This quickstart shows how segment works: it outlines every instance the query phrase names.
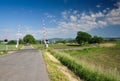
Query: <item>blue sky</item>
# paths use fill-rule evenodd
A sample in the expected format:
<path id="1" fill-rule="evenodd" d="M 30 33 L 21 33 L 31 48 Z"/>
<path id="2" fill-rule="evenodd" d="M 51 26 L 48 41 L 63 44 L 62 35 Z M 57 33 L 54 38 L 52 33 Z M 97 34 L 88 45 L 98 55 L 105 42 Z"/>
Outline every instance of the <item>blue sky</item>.
<path id="1" fill-rule="evenodd" d="M 21 37 L 20 35 L 21 38 L 25 36 L 26 34 L 30 34 L 34 35 L 36 39 L 43 39 L 43 29 L 45 26 L 47 37 L 48 38 L 75 38 L 78 31 L 84 31 L 90 33 L 90 34 L 104 37 L 120 37 L 120 0 L 0 0 L 0 40 L 2 40 L 6 38 L 11 39 L 17 39 L 17 36 L 18 28 L 20 29 Z"/>

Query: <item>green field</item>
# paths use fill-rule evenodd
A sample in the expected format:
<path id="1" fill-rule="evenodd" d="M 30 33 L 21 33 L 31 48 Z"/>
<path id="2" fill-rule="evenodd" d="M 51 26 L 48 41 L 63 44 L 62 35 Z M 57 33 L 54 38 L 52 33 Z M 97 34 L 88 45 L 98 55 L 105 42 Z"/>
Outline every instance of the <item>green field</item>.
<path id="1" fill-rule="evenodd" d="M 110 43 L 109 44 L 108 46 L 99 46 L 99 45 L 95 47 L 82 49 L 83 50 L 64 50 L 60 51 L 62 50 L 57 51 L 52 49 L 48 49 L 49 52 L 61 61 L 61 63 L 62 63 L 75 73 L 75 74 L 79 76 L 86 81 L 119 81 L 120 79 L 120 42 L 118 42 L 118 43 L 114 45 Z M 109 45 L 113 45 L 114 46 L 109 46 Z"/>
<path id="2" fill-rule="evenodd" d="M 15 45 L 7 45 L 7 46 L 4 44 L 0 44 L 0 55 L 8 54 L 6 53 L 9 51 L 20 50 L 18 49 L 22 48 L 23 45 L 19 45 L 19 47 L 17 49 Z"/>
<path id="3" fill-rule="evenodd" d="M 114 48 L 116 47 L 111 48 L 101 47 L 96 47 L 94 48 L 89 48 L 82 50 L 71 50 L 65 51 L 65 52 L 74 58 L 78 61 L 82 61 L 81 60 L 86 62 L 90 64 L 92 64 L 96 66 L 96 68 L 99 67 L 104 67 L 104 69 L 109 70 L 107 69 L 117 70 L 120 74 L 120 48 Z"/>
<path id="4" fill-rule="evenodd" d="M 18 49 L 14 46 L 16 45 L 7 45 L 7 46 L 3 44 L 0 44 L 0 50 L 15 50 Z"/>
<path id="5" fill-rule="evenodd" d="M 7 45 L 7 46 L 3 44 L 0 44 L 0 51 L 5 50 L 15 50 L 19 49 L 24 45 L 19 45 L 18 49 L 17 47 L 16 49 L 16 45 Z"/>
<path id="6" fill-rule="evenodd" d="M 49 46 L 48 44 L 49 48 L 58 49 L 62 49 L 75 48 L 79 48 L 81 46 L 79 45 L 75 44 L 77 45 L 73 45 L 61 44 L 49 44 Z M 39 44 L 35 45 L 37 44 L 33 44 L 31 45 L 35 48 L 42 49 L 40 48 L 45 48 L 44 44 Z"/>

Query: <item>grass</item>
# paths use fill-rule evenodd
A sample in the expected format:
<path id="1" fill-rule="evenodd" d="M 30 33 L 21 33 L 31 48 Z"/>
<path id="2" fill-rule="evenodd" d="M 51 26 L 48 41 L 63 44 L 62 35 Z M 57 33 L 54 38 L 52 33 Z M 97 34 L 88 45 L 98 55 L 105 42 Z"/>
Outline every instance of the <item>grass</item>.
<path id="1" fill-rule="evenodd" d="M 119 81 L 117 77 L 117 80 L 116 77 L 112 76 L 111 74 L 107 75 L 105 75 L 107 74 L 103 72 L 99 70 L 100 71 L 96 70 L 94 69 L 96 68 L 92 69 L 88 64 L 85 64 L 78 62 L 73 58 L 71 56 L 67 55 L 64 53 L 59 52 L 54 50 L 47 50 L 52 54 L 56 57 L 56 58 L 60 60 L 62 64 L 64 64 L 66 66 L 78 76 L 83 79 L 85 80 L 83 81 Z"/>
<path id="2" fill-rule="evenodd" d="M 119 48 L 115 46 L 116 47 L 101 47 L 89 48 L 82 50 L 68 50 L 63 52 L 65 52 L 77 60 L 78 62 L 83 61 L 87 62 L 91 64 L 94 64 L 97 68 L 97 66 L 100 67 L 104 67 L 105 71 L 106 70 L 110 69 L 114 71 L 115 70 L 119 72 L 120 74 L 120 62 L 119 64 L 120 60 L 120 48 Z"/>
<path id="3" fill-rule="evenodd" d="M 19 47 L 17 49 L 15 45 L 7 45 L 7 49 L 5 44 L 0 44 L 0 55 L 8 54 L 7 53 L 8 51 L 19 50 L 21 49 L 23 45 L 19 45 Z"/>
<path id="4" fill-rule="evenodd" d="M 50 52 L 57 58 L 65 65 L 79 76 L 83 78 L 86 81 L 120 81 L 120 42 L 117 42 L 117 45 L 112 47 L 100 47 L 88 48 L 81 50 L 72 50 L 60 51 L 62 52 L 53 50 L 50 49 L 49 52 Z"/>
<path id="5" fill-rule="evenodd" d="M 62 49 L 75 48 L 79 48 L 81 46 L 79 45 L 75 44 L 77 45 L 73 45 L 61 44 L 49 44 L 49 46 L 48 44 L 49 48 L 58 49 Z M 32 44 L 32 48 L 33 47 L 37 49 L 44 49 L 45 48 L 44 44 Z"/>
<path id="6" fill-rule="evenodd" d="M 0 54 L 0 56 L 7 54 L 7 52 L 5 51 L 1 51 Z"/>
<path id="7" fill-rule="evenodd" d="M 44 51 L 43 56 L 47 65 L 48 72 L 50 77 L 51 81 L 69 81 L 68 78 L 69 77 L 67 77 L 59 70 L 57 66 L 61 64 L 56 63 L 51 60 L 50 59 L 47 55 L 46 51 Z"/>
<path id="8" fill-rule="evenodd" d="M 49 44 L 49 47 L 55 49 L 62 49 L 71 48 L 80 47 L 80 45 L 73 45 L 61 44 Z"/>
<path id="9" fill-rule="evenodd" d="M 44 44 L 32 44 L 31 46 L 34 48 L 39 49 L 43 49 L 44 48 Z"/>
<path id="10" fill-rule="evenodd" d="M 15 45 L 8 45 L 0 44 L 0 50 L 18 50 L 17 49 Z M 20 44 L 19 49 L 21 46 Z M 7 45 L 7 49 L 6 48 Z"/>
<path id="11" fill-rule="evenodd" d="M 117 45 L 113 47 L 101 47 L 87 48 L 83 50 L 71 50 L 63 51 L 59 51 L 53 50 L 56 49 L 61 49 L 70 48 L 72 47 L 70 46 L 62 45 L 63 44 L 58 45 L 60 44 L 49 45 L 50 48 L 48 49 L 50 53 L 54 55 L 56 58 L 60 60 L 62 64 L 63 64 L 69 68 L 71 70 L 77 75 L 81 78 L 85 80 L 86 81 L 120 81 L 120 62 L 119 64 L 120 58 L 120 41 L 117 41 Z M 75 46 L 71 46 L 74 47 L 77 47 Z M 51 49 L 52 47 L 53 49 Z"/>

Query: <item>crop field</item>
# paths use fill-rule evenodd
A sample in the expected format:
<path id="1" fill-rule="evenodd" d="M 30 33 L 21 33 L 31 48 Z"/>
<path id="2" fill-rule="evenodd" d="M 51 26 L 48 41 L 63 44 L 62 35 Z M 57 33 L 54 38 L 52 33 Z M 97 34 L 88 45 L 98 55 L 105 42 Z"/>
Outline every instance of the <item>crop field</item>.
<path id="1" fill-rule="evenodd" d="M 70 50 L 58 51 L 49 49 L 48 51 L 61 61 L 61 63 L 62 63 L 70 69 L 77 75 L 79 76 L 86 81 L 119 81 L 120 79 L 120 43 L 119 41 L 116 45 L 112 46 L 104 47 L 103 45 L 102 47 L 100 46 L 91 48 L 87 48 L 82 50 Z"/>

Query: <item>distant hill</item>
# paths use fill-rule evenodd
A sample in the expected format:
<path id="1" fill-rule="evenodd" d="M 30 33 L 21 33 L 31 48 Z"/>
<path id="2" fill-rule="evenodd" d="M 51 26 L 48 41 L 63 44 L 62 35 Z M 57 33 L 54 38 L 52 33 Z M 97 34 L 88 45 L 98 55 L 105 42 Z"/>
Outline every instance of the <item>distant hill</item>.
<path id="1" fill-rule="evenodd" d="M 59 40 L 74 40 L 74 38 L 50 38 L 52 39 L 48 39 L 50 43 L 54 43 Z"/>
<path id="2" fill-rule="evenodd" d="M 52 38 L 47 40 L 49 40 L 49 41 L 53 40 L 57 41 L 58 40 L 74 40 L 74 38 Z"/>
<path id="3" fill-rule="evenodd" d="M 120 40 L 120 37 L 107 37 L 103 39 L 110 40 Z"/>

